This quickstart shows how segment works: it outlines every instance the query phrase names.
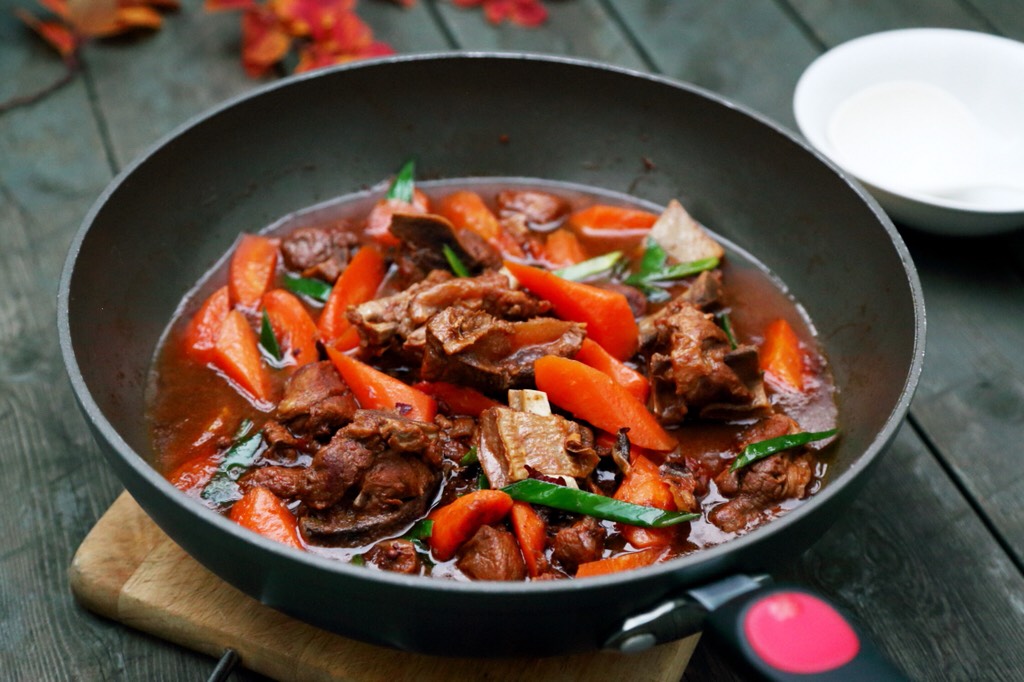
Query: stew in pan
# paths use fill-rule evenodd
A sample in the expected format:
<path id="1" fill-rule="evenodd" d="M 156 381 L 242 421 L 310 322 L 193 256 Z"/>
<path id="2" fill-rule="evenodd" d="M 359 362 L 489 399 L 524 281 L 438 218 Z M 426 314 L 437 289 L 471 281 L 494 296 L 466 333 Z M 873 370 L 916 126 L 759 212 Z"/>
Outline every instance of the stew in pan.
<path id="1" fill-rule="evenodd" d="M 411 162 L 388 184 L 385 194 L 321 206 L 239 238 L 222 265 L 211 271 L 181 305 L 158 349 L 147 396 L 157 464 L 178 489 L 254 531 L 292 546 L 380 570 L 464 580 L 540 580 L 590 576 L 648 565 L 726 541 L 784 513 L 817 490 L 828 472 L 826 447 L 836 436 L 835 388 L 804 311 L 762 267 L 736 249 L 726 250 L 674 200 L 659 214 L 611 197 L 553 185 L 509 181 L 415 184 Z"/>

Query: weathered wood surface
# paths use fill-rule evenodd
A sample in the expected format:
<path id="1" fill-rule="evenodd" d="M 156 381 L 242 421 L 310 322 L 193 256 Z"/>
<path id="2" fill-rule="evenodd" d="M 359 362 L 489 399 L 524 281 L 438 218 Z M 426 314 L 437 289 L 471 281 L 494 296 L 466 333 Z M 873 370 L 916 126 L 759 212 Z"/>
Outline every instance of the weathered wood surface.
<path id="1" fill-rule="evenodd" d="M 61 365 L 54 327 L 56 285 L 68 243 L 81 218 L 113 174 L 146 147 L 209 106 L 259 85 L 245 77 L 238 62 L 238 29 L 233 15 L 203 16 L 199 0 L 191 0 L 152 37 L 93 45 L 86 50 L 84 75 L 40 101 L 0 115 L 0 461 L 4 465 L 0 491 L 7 512 L 0 515 L 0 668 L 5 679 L 203 679 L 213 668 L 213 660 L 86 613 L 70 598 L 66 571 L 76 547 L 120 491 L 74 405 Z M 856 505 L 781 577 L 816 587 L 856 615 L 892 658 L 917 679 L 1018 679 L 1024 667 L 1024 463 L 1015 447 L 1024 417 L 1024 304 L 1024 243 L 1020 235 L 972 240 L 942 239 L 904 230 L 924 285 L 929 321 L 928 358 L 910 421 Z M 479 13 L 460 11 L 444 1 L 422 0 L 410 11 L 381 0 L 362 0 L 361 10 L 380 36 L 404 52 L 462 49 L 524 50 L 571 55 L 662 73 L 723 94 L 792 128 L 791 92 L 802 70 L 823 50 L 861 34 L 913 26 L 942 26 L 980 30 L 1024 40 L 1024 15 L 1017 0 L 551 0 L 551 22 L 538 31 L 488 26 Z M 0 100 L 33 90 L 61 76 L 59 62 L 12 17 L 9 8 L 26 0 L 0 2 Z M 701 644 L 684 678 L 693 681 L 737 678 L 728 662 Z M 260 679 L 243 669 L 233 679 Z"/>

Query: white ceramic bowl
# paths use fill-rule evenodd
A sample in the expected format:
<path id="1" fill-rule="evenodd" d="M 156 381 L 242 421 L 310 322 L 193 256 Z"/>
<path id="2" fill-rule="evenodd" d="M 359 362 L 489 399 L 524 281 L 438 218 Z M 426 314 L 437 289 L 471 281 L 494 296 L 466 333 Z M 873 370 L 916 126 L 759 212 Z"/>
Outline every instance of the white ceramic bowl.
<path id="1" fill-rule="evenodd" d="M 797 125 L 810 143 L 862 182 L 894 220 L 935 233 L 965 235 L 991 234 L 1024 227 L 1024 43 L 983 33 L 958 30 L 922 28 L 883 32 L 858 38 L 831 49 L 812 63 L 800 78 L 793 97 Z"/>

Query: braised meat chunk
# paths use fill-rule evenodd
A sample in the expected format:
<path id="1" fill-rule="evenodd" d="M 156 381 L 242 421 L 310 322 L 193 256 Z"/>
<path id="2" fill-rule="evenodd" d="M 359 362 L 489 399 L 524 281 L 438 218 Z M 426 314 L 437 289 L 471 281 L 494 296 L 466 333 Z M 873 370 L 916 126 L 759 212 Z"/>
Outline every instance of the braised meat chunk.
<path id="1" fill-rule="evenodd" d="M 281 243 L 281 253 L 286 266 L 291 270 L 298 271 L 304 277 L 314 277 L 333 283 L 345 269 L 360 241 L 348 223 L 343 222 L 329 228 L 315 226 L 299 228 L 288 235 Z"/>
<path id="2" fill-rule="evenodd" d="M 512 289 L 507 276 L 499 272 L 489 271 L 476 277 L 456 278 L 449 273 L 438 270 L 433 272 L 424 280 L 397 294 L 373 300 L 350 309 L 347 317 L 358 331 L 361 338 L 362 352 L 371 357 L 379 357 L 392 353 L 415 363 L 421 362 L 426 342 L 426 324 L 433 316 L 454 305 L 474 310 L 479 310 L 509 321 L 524 320 L 546 314 L 551 310 L 551 304 L 525 292 Z"/>
<path id="3" fill-rule="evenodd" d="M 475 580 L 502 581 L 523 581 L 526 577 L 526 567 L 518 544 L 512 533 L 484 524 L 459 550 L 456 566 L 468 577 Z"/>
<path id="4" fill-rule="evenodd" d="M 315 438 L 330 437 L 337 430 L 352 420 L 359 405 L 331 362 L 322 361 L 305 365 L 297 369 L 285 384 L 284 395 L 277 408 L 276 415 L 283 422 L 289 425 L 293 432 Z"/>
<path id="5" fill-rule="evenodd" d="M 545 317 L 513 322 L 500 319 L 482 310 L 476 310 L 457 305 L 448 308 L 435 315 L 426 326 L 426 344 L 420 375 L 424 380 L 456 383 L 491 391 L 500 391 L 531 386 L 534 378 L 533 361 L 548 354 L 572 358 L 581 348 L 586 333 L 582 325 Z"/>
<path id="6" fill-rule="evenodd" d="M 668 306 L 669 313 L 654 321 L 657 337 L 652 344 L 648 367 L 652 388 L 653 411 L 662 422 L 668 424 L 679 423 L 691 411 L 712 406 L 729 405 L 759 410 L 769 407 L 762 391 L 758 391 L 759 373 L 754 378 L 752 387 L 734 370 L 734 360 L 745 360 L 742 354 L 734 354 L 725 332 L 713 321 L 712 317 L 687 301 L 677 299 Z"/>
<path id="7" fill-rule="evenodd" d="M 817 454 L 835 434 L 836 389 L 803 311 L 759 268 L 739 264 L 674 200 L 659 217 L 642 206 L 533 182 L 478 182 L 456 190 L 448 182 L 417 185 L 412 162 L 358 201 L 296 212 L 259 235 L 246 235 L 200 291 L 214 290 L 200 306 L 185 300 L 154 366 L 151 417 L 154 448 L 174 486 L 244 527 L 295 547 L 378 571 L 461 580 L 580 580 L 686 555 L 742 534 L 787 512 L 816 490 L 831 463 Z"/>

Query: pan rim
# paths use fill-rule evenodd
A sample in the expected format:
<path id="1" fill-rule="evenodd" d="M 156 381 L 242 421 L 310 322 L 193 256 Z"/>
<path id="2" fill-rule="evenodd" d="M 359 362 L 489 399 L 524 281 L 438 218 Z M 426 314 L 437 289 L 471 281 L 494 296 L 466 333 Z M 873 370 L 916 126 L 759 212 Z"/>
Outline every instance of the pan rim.
<path id="1" fill-rule="evenodd" d="M 896 435 L 907 414 L 923 368 L 926 328 L 924 301 L 919 277 L 904 241 L 881 207 L 853 178 L 789 130 L 760 113 L 697 86 L 662 76 L 584 59 L 521 52 L 467 51 L 418 53 L 367 60 L 294 76 L 244 92 L 192 117 L 170 131 L 124 167 L 95 200 L 72 239 L 62 272 L 57 297 L 57 324 L 62 357 L 76 399 L 90 423 L 133 474 L 146 485 L 158 490 L 164 499 L 196 523 L 211 523 L 218 532 L 227 534 L 239 542 L 252 543 L 281 560 L 298 563 L 323 574 L 368 581 L 398 589 L 424 590 L 461 596 L 515 595 L 542 598 L 553 593 L 599 591 L 626 583 L 653 581 L 670 574 L 681 579 L 680 586 L 695 584 L 687 575 L 721 575 L 717 567 L 746 548 L 767 542 L 827 504 L 875 463 Z M 367 570 L 312 553 L 296 551 L 248 531 L 179 492 L 123 440 L 100 409 L 84 379 L 74 351 L 70 325 L 70 290 L 79 253 L 100 211 L 138 167 L 189 130 L 249 100 L 311 80 L 329 78 L 338 73 L 379 68 L 393 63 L 447 61 L 454 60 L 535 62 L 608 72 L 642 79 L 666 87 L 684 90 L 741 113 L 789 140 L 841 179 L 869 208 L 882 228 L 887 232 L 906 275 L 914 312 L 914 330 L 910 365 L 897 401 L 871 444 L 852 461 L 850 466 L 797 508 L 744 535 L 712 547 L 662 563 L 623 573 L 585 579 L 512 583 L 464 582 Z"/>

